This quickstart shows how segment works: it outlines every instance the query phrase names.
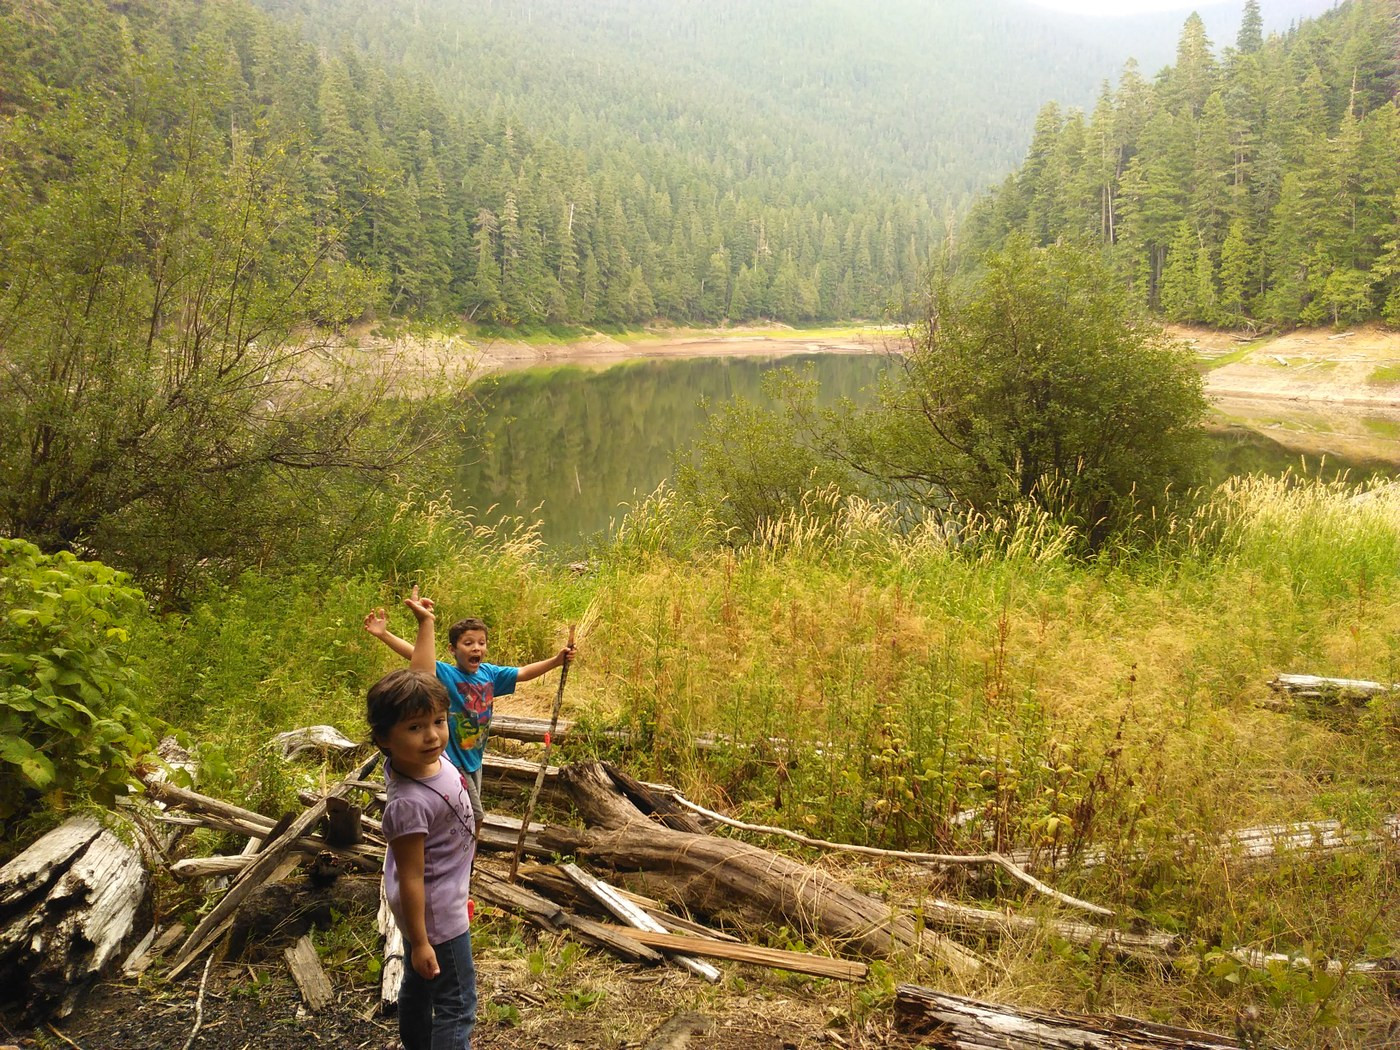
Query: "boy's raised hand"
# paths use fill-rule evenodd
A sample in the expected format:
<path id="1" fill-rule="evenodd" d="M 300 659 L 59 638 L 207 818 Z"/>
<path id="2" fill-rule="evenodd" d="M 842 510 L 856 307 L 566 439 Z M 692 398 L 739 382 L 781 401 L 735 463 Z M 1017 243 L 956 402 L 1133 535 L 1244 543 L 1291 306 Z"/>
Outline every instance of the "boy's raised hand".
<path id="1" fill-rule="evenodd" d="M 419 623 L 434 617 L 434 604 L 433 600 L 419 595 L 419 587 L 415 584 L 412 589 L 411 595 L 404 599 L 404 603 L 411 611 Z"/>
<path id="2" fill-rule="evenodd" d="M 387 620 L 387 612 L 382 606 L 368 613 L 364 619 L 364 629 L 373 636 L 382 639 L 388 631 Z"/>

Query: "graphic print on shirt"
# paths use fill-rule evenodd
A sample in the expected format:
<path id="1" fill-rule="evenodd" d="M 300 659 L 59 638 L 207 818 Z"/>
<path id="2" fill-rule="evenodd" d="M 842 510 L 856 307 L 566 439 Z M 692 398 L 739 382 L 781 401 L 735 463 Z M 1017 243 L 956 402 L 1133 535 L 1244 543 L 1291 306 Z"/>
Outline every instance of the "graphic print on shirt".
<path id="1" fill-rule="evenodd" d="M 460 713 L 456 720 L 456 741 L 464 751 L 471 751 L 481 744 L 489 730 L 492 713 L 494 692 L 492 683 L 470 683 L 458 681 L 455 685 L 460 705 Z"/>

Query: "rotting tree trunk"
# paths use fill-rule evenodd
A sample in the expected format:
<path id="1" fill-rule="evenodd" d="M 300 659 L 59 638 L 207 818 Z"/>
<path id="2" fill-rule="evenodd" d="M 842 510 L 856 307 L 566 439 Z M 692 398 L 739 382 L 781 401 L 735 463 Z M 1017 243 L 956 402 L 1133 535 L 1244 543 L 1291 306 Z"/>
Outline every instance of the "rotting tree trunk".
<path id="1" fill-rule="evenodd" d="M 901 985 L 897 988 L 894 1011 L 896 1028 L 903 1033 L 924 1037 L 920 1044 L 954 1050 L 999 1050 L 1012 1046 L 1022 1050 L 1240 1050 L 1240 1043 L 1219 1035 L 1118 1016 L 1095 1017 L 1043 1012 L 981 1002 L 913 985 Z"/>
<path id="2" fill-rule="evenodd" d="M 677 831 L 655 825 L 621 794 L 602 765 L 593 763 L 565 768 L 560 775 L 586 822 L 605 830 L 579 830 L 549 826 L 538 837 L 545 848 L 586 857 L 621 871 L 649 871 L 671 876 L 688 907 L 705 914 L 734 913 L 735 908 L 785 922 L 801 932 L 829 937 L 851 950 L 868 957 L 885 957 L 907 948 L 937 957 L 956 974 L 969 975 L 981 967 L 980 958 L 947 938 L 921 927 L 912 916 L 899 914 L 891 905 L 858 891 L 822 871 L 740 841 Z"/>
<path id="3" fill-rule="evenodd" d="M 0 869 L 0 985 L 20 994 L 31 1013 L 68 1015 L 89 982 L 115 961 L 134 929 L 137 913 L 147 891 L 148 877 L 139 852 L 87 816 L 67 821 Z"/>

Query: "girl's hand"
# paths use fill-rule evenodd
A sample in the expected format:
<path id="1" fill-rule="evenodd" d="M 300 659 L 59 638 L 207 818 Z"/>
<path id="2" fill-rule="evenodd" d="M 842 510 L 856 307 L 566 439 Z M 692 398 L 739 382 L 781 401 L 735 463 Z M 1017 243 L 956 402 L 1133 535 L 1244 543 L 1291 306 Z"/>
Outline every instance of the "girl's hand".
<path id="1" fill-rule="evenodd" d="M 416 973 L 425 980 L 431 980 L 439 976 L 440 970 L 434 949 L 431 944 L 414 945 L 411 952 L 411 963 Z"/>
<path id="2" fill-rule="evenodd" d="M 425 597 L 419 598 L 419 587 L 415 584 L 409 597 L 404 599 L 404 603 L 410 610 L 420 624 L 429 619 L 434 618 L 434 600 Z"/>

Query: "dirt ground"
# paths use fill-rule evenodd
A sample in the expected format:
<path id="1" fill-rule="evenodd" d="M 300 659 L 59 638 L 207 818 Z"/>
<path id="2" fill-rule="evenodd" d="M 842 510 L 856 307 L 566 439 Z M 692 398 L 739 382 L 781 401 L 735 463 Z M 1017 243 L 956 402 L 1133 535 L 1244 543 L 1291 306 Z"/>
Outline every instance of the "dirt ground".
<path id="1" fill-rule="evenodd" d="M 715 988 L 674 968 L 650 969 L 624 964 L 597 953 L 578 953 L 566 972 L 532 978 L 524 956 L 487 947 L 478 958 L 478 986 L 483 1006 L 473 1045 L 478 1050 L 567 1050 L 643 1048 L 665 1024 L 697 1034 L 658 1044 L 670 1050 L 793 1050 L 837 1046 L 869 1048 L 906 1045 L 881 1021 L 850 1022 L 846 1013 L 849 991 L 736 964 L 723 964 L 725 983 Z M 344 1050 L 397 1050 L 395 1020 L 377 1014 L 378 985 L 335 972 L 336 998 L 327 1008 L 310 1016 L 280 961 L 268 959 L 257 963 L 214 963 L 205 982 L 202 966 L 194 966 L 173 983 L 155 977 L 103 983 L 93 989 L 69 1018 L 33 1025 L 15 1017 L 0 1017 L 0 1045 L 45 1050 L 299 1050 L 322 1047 Z"/>

